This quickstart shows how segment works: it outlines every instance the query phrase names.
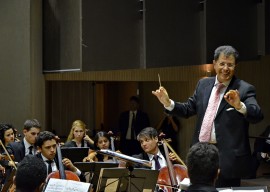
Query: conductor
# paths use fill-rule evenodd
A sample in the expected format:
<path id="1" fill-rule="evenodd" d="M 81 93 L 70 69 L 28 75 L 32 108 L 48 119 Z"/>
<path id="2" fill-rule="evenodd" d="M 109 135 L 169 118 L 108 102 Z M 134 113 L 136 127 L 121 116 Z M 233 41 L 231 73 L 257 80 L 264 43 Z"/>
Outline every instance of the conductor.
<path id="1" fill-rule="evenodd" d="M 234 74 L 237 67 L 237 63 L 239 54 L 232 46 L 227 45 L 218 47 L 215 51 L 214 55 L 213 66 L 216 73 L 215 77 L 204 78 L 199 81 L 193 95 L 187 101 L 182 103 L 171 100 L 167 91 L 164 87 L 160 86 L 157 90 L 152 92 L 165 107 L 167 113 L 181 117 L 186 118 L 197 115 L 197 121 L 192 143 L 203 142 L 207 142 L 215 144 L 219 151 L 221 173 L 216 183 L 216 187 L 235 187 L 240 186 L 241 178 L 251 175 L 251 151 L 248 136 L 249 123 L 257 123 L 263 119 L 263 115 L 259 106 L 256 100 L 256 94 L 254 86 L 242 80 L 237 78 Z"/>

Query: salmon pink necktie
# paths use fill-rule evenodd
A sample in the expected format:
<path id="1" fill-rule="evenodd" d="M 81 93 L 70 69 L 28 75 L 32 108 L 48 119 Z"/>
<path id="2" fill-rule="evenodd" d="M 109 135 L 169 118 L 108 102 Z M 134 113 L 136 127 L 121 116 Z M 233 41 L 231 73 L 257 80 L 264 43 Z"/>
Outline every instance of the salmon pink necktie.
<path id="1" fill-rule="evenodd" d="M 217 110 L 220 98 L 220 90 L 225 87 L 224 84 L 220 83 L 216 85 L 216 89 L 213 90 L 213 92 L 210 97 L 207 108 L 205 114 L 202 124 L 199 137 L 199 141 L 202 142 L 209 142 L 210 140 L 213 123 Z"/>

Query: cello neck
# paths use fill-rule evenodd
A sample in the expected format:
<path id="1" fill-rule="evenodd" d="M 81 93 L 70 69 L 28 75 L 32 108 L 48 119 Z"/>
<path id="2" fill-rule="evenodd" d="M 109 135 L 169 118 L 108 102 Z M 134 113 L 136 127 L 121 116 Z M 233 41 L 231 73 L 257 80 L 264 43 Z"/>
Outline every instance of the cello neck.
<path id="1" fill-rule="evenodd" d="M 176 187 L 177 185 L 175 174 L 173 167 L 173 165 L 169 158 L 169 153 L 168 148 L 165 141 L 163 141 L 163 145 L 165 154 L 166 161 L 169 172 L 170 180 L 171 180 L 171 184 L 174 188 L 175 185 Z"/>
<path id="2" fill-rule="evenodd" d="M 60 180 L 61 179 L 66 179 L 66 176 L 64 168 L 62 161 L 62 156 L 60 146 L 60 144 L 57 144 L 57 154 L 59 165 Z"/>

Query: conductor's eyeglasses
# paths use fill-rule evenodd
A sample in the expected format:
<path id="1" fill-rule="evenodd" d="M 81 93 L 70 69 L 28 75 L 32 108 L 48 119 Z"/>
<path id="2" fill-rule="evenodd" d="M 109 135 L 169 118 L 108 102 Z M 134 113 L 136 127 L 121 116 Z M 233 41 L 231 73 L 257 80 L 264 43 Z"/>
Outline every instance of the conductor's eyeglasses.
<path id="1" fill-rule="evenodd" d="M 220 62 L 222 63 L 218 63 L 218 65 L 220 68 L 224 68 L 226 66 L 230 69 L 234 69 L 236 65 L 231 63 L 226 63 Z"/>

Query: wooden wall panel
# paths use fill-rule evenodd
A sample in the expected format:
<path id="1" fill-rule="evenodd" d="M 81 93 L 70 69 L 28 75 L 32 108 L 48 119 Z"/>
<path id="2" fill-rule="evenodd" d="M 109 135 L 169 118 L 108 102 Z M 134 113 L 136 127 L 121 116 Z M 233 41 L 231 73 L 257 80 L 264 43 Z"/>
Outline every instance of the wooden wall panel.
<path id="1" fill-rule="evenodd" d="M 73 83 L 77 86 L 84 83 L 90 83 L 90 80 L 96 80 L 98 84 L 103 84 L 104 88 L 104 119 L 99 121 L 104 123 L 105 129 L 109 130 L 117 128 L 117 124 L 120 113 L 124 110 L 126 110 L 128 99 L 131 95 L 137 94 L 137 88 L 141 101 L 141 108 L 150 115 L 151 126 L 155 126 L 162 115 L 163 108 L 156 98 L 152 95 L 151 91 L 157 89 L 159 85 L 157 75 L 159 73 L 161 77 L 162 85 L 167 88 L 171 97 L 177 101 L 186 101 L 189 96 L 192 95 L 197 82 L 200 78 L 204 78 L 206 74 L 206 70 L 212 70 L 211 65 L 201 65 L 199 66 L 164 68 L 141 70 L 134 70 L 112 71 L 98 72 L 76 73 L 50 74 L 46 74 L 45 78 L 51 85 L 58 84 L 54 97 L 61 98 L 65 100 L 67 99 L 63 96 L 57 96 L 58 93 L 63 87 L 60 82 L 68 82 Z M 270 96 L 269 83 L 270 65 L 269 67 L 270 56 L 266 56 L 257 61 L 241 62 L 237 67 L 236 76 L 254 85 L 257 91 L 257 99 L 265 115 L 265 119 L 260 123 L 255 125 L 251 125 L 250 135 L 257 136 L 266 126 L 270 124 L 270 105 L 269 100 Z M 184 158 L 190 146 L 196 121 L 196 117 L 188 119 L 181 119 L 181 129 L 179 133 L 179 139 L 180 149 L 179 154 Z M 76 90 L 77 93 L 81 91 L 83 95 L 87 96 L 84 89 Z M 75 90 L 75 87 L 64 87 L 71 92 Z M 62 113 L 56 110 L 53 114 Z M 61 105 L 69 103 L 67 102 L 62 102 Z M 96 113 L 90 110 L 89 114 Z M 253 139 L 251 139 L 251 145 L 253 145 Z M 67 120 L 62 118 L 60 121 Z M 211 75 L 215 75 L 213 71 Z"/>

